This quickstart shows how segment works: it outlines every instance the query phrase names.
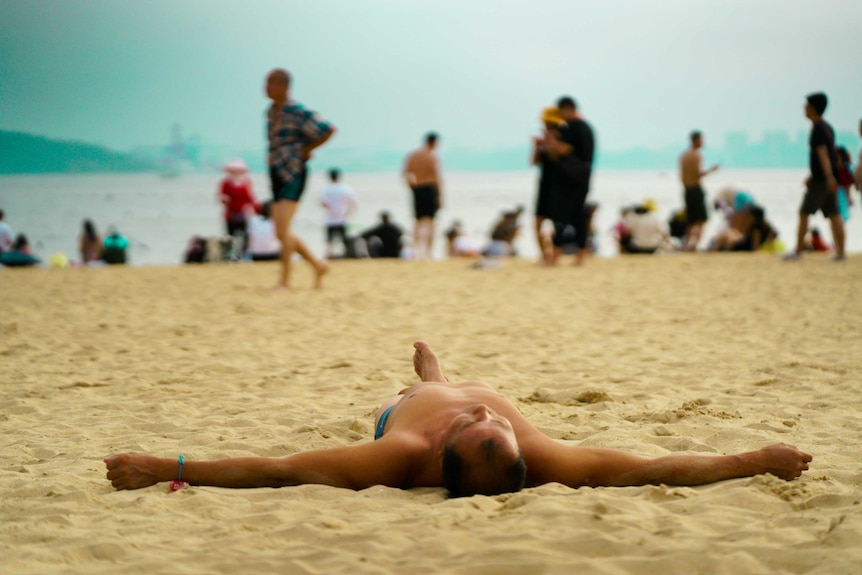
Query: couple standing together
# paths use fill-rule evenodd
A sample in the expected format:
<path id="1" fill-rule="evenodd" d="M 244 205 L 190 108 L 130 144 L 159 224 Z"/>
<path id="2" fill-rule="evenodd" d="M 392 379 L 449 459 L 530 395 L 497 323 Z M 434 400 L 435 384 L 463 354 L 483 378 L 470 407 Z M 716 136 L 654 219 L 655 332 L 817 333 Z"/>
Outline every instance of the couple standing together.
<path id="1" fill-rule="evenodd" d="M 540 174 L 535 215 L 535 231 L 543 263 L 547 265 L 555 265 L 563 251 L 563 245 L 574 243 L 576 247 L 575 265 L 583 265 L 586 255 L 589 222 L 585 203 L 589 190 L 595 146 L 593 131 L 581 115 L 573 98 L 565 96 L 558 100 L 556 107 L 546 108 L 541 118 L 544 128 L 542 135 L 533 139 L 532 164 L 540 167 Z M 554 230 L 550 245 L 542 231 L 545 220 L 553 222 Z"/>

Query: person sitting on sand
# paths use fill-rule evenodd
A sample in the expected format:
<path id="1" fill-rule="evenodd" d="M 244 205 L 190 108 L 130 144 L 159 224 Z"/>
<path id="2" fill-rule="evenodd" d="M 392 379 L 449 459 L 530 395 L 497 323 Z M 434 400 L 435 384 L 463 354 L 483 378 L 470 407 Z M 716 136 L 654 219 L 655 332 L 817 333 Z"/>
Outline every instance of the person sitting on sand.
<path id="1" fill-rule="evenodd" d="M 391 222 L 390 215 L 388 212 L 381 212 L 379 224 L 361 233 L 360 236 L 367 244 L 367 251 L 371 258 L 399 258 L 402 251 L 402 241 L 403 231 L 399 226 Z"/>
<path id="2" fill-rule="evenodd" d="M 830 249 L 829 245 L 825 242 L 818 228 L 815 227 L 811 229 L 808 237 L 805 242 L 804 247 L 805 251 L 824 252 L 828 252 Z"/>
<path id="3" fill-rule="evenodd" d="M 518 221 L 524 210 L 523 206 L 517 206 L 514 210 L 504 211 L 498 220 L 493 225 L 490 235 L 491 242 L 483 251 L 483 255 L 498 256 L 513 256 L 517 254 L 514 246 L 514 242 L 520 231 L 520 225 Z"/>
<path id="4" fill-rule="evenodd" d="M 448 257 L 466 257 L 471 258 L 481 256 L 479 248 L 473 238 L 466 233 L 463 229 L 460 221 L 456 220 L 452 224 L 446 231 L 445 235 L 447 242 L 447 253 Z"/>
<path id="5" fill-rule="evenodd" d="M 631 254 L 652 254 L 664 247 L 670 245 L 665 223 L 656 216 L 657 204 L 654 199 L 648 199 L 628 212 L 624 218 L 625 228 L 628 232 L 626 242 L 621 252 Z"/>
<path id="6" fill-rule="evenodd" d="M 115 227 L 111 226 L 108 231 L 102 242 L 102 247 L 100 257 L 106 264 L 114 265 L 119 264 L 125 264 L 127 260 L 128 239 L 119 232 Z"/>
<path id="7" fill-rule="evenodd" d="M 722 456 L 673 454 L 650 459 L 615 449 L 587 447 L 554 440 L 531 425 L 514 405 L 486 383 L 476 381 L 454 384 L 444 376 L 437 356 L 425 342 L 414 342 L 413 368 L 421 381 L 387 400 L 376 413 L 375 441 L 348 446 L 303 452 L 281 459 L 256 457 L 201 461 L 163 459 L 144 454 L 124 453 L 106 458 L 107 478 L 117 490 L 137 489 L 179 478 L 190 484 L 235 488 L 278 487 L 305 484 L 322 484 L 357 490 L 379 485 L 403 489 L 445 486 L 453 497 L 481 494 L 490 495 L 519 491 L 522 487 L 557 482 L 573 487 L 628 486 L 649 484 L 694 485 L 770 473 L 788 481 L 806 471 L 813 456 L 793 446 L 781 443 L 750 452 Z"/>
<path id="8" fill-rule="evenodd" d="M 743 208 L 735 211 L 729 227 L 717 236 L 710 251 L 743 251 L 752 252 L 757 251 L 777 240 L 777 230 L 765 219 L 765 209 L 755 204 L 751 204 Z"/>
<path id="9" fill-rule="evenodd" d="M 100 237 L 96 230 L 94 223 L 89 219 L 85 219 L 82 224 L 82 231 L 79 237 L 79 253 L 82 264 L 88 264 L 98 262 L 101 256 L 102 242 Z"/>
<path id="10" fill-rule="evenodd" d="M 35 266 L 41 263 L 41 260 L 33 255 L 26 235 L 22 233 L 17 235 L 14 242 L 9 250 L 0 252 L 0 266 L 19 267 Z"/>

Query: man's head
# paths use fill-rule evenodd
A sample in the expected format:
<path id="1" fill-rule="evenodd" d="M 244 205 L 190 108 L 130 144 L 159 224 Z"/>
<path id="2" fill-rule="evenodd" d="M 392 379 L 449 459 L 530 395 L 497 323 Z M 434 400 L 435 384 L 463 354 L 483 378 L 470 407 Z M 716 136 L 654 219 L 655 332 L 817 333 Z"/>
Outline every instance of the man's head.
<path id="1" fill-rule="evenodd" d="M 426 146 L 430 149 L 434 149 L 436 146 L 438 140 L 438 136 L 435 132 L 431 132 L 426 135 L 425 140 Z"/>
<path id="2" fill-rule="evenodd" d="M 3 210 L 0 210 L 0 221 L 2 221 L 3 220 L 5 215 Z"/>
<path id="3" fill-rule="evenodd" d="M 828 99 L 825 93 L 818 92 L 806 95 L 805 113 L 806 117 L 811 120 L 816 120 L 823 116 L 828 104 Z"/>
<path id="4" fill-rule="evenodd" d="M 338 182 L 338 181 L 340 177 L 340 173 L 338 169 L 330 169 L 329 174 L 330 179 L 333 183 Z"/>
<path id="5" fill-rule="evenodd" d="M 274 69 L 267 75 L 265 89 L 267 97 L 275 102 L 281 102 L 286 101 L 291 78 L 289 72 L 283 69 Z"/>
<path id="6" fill-rule="evenodd" d="M 385 224 L 389 224 L 390 220 L 390 215 L 388 212 L 384 211 L 380 213 L 380 218 L 382 223 Z"/>
<path id="7" fill-rule="evenodd" d="M 444 484 L 452 497 L 470 496 L 476 494 L 493 495 L 510 492 L 516 492 L 523 488 L 526 475 L 526 466 L 510 422 L 482 403 L 470 406 L 454 417 L 446 432 L 442 465 Z"/>
<path id="8" fill-rule="evenodd" d="M 564 121 L 569 121 L 577 117 L 577 105 L 574 99 L 569 96 L 562 96 L 557 102 L 557 107 L 561 116 Z"/>
<path id="9" fill-rule="evenodd" d="M 690 139 L 692 148 L 697 149 L 701 148 L 703 145 L 703 137 L 701 131 L 692 131 L 690 134 Z"/>

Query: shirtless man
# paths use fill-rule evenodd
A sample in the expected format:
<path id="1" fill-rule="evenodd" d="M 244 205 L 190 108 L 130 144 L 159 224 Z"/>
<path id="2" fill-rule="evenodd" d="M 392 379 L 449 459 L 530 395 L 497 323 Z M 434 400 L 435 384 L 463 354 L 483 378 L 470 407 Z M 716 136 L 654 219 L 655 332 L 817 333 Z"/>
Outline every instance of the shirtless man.
<path id="1" fill-rule="evenodd" d="M 426 135 L 425 145 L 410 153 L 405 160 L 402 174 L 412 192 L 415 221 L 413 237 L 413 246 L 416 257 L 421 258 L 431 258 L 435 231 L 434 221 L 437 213 L 442 207 L 442 184 L 440 170 L 440 162 L 435 150 L 437 146 L 438 136 L 433 132 Z"/>
<path id="2" fill-rule="evenodd" d="M 813 456 L 790 445 L 776 444 L 751 452 L 725 456 L 671 455 L 648 459 L 614 449 L 583 447 L 549 438 L 530 424 L 512 403 L 498 394 L 492 387 L 482 382 L 450 383 L 443 374 L 437 357 L 425 342 L 415 342 L 414 367 L 422 382 L 406 389 L 383 404 L 377 414 L 375 441 L 356 445 L 304 452 L 280 459 L 257 457 L 185 462 L 181 478 L 190 484 L 236 488 L 277 487 L 314 483 L 359 490 L 375 485 L 403 488 L 445 486 L 453 497 L 518 491 L 523 487 L 559 482 L 575 488 L 583 486 L 625 486 L 649 484 L 695 485 L 766 473 L 788 480 L 796 478 L 806 469 Z M 141 488 L 178 478 L 179 461 L 140 454 L 119 454 L 105 459 L 107 477 L 118 490 Z"/>
<path id="3" fill-rule="evenodd" d="M 699 149 L 703 146 L 702 134 L 698 131 L 690 133 L 691 147 L 680 156 L 680 168 L 681 178 L 685 191 L 684 195 L 687 221 L 687 229 L 682 248 L 686 251 L 695 251 L 699 242 L 703 227 L 708 218 L 706 209 L 705 194 L 701 186 L 701 178 L 719 169 L 717 164 L 706 170 L 702 170 L 702 156 Z"/>

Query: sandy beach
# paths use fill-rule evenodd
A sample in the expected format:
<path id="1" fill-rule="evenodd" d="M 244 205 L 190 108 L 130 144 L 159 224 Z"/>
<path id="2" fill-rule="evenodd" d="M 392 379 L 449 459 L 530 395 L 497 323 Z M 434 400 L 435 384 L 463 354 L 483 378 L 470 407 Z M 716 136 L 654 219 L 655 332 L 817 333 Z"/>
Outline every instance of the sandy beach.
<path id="1" fill-rule="evenodd" d="M 862 426 L 859 345 L 862 340 L 862 258 L 835 265 L 816 255 L 791 264 L 766 254 L 701 254 L 592 260 L 586 268 L 543 269 L 526 260 L 507 261 L 501 269 L 470 270 L 468 262 L 334 261 L 325 289 L 312 291 L 310 270 L 298 264 L 293 293 L 274 292 L 276 267 L 268 264 L 72 269 L 0 270 L 0 571 L 7 573 L 532 573 L 781 573 L 852 574 L 862 569 Z M 784 441 L 814 453 L 811 469 L 792 483 L 764 475 L 696 487 L 569 488 L 555 483 L 508 495 L 447 500 L 443 489 L 398 490 L 379 486 L 358 492 L 322 486 L 245 490 L 193 487 L 173 494 L 166 484 L 118 493 L 105 478 L 104 456 L 127 451 L 200 459 L 253 455 L 279 457 L 305 450 L 371 441 L 374 413 L 382 400 L 413 382 L 412 342 L 420 338 L 434 346 L 450 379 L 480 379 L 496 385 L 539 429 L 558 439 L 656 456 L 671 453 L 733 453 Z"/>

